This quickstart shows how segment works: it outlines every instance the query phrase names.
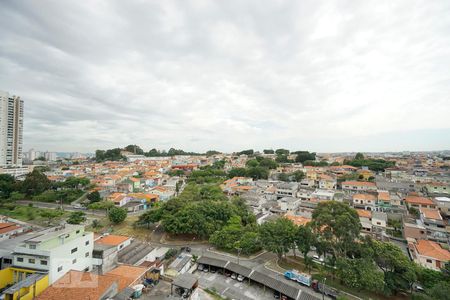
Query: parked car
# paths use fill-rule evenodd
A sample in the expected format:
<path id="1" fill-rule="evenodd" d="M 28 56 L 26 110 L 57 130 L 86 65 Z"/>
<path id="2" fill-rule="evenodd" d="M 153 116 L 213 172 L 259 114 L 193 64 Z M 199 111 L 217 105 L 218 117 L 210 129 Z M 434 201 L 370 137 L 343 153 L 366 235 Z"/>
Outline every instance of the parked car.
<path id="1" fill-rule="evenodd" d="M 237 275 L 238 274 L 234 273 L 232 274 L 231 275 L 232 280 L 233 279 L 237 279 Z"/>
<path id="2" fill-rule="evenodd" d="M 237 278 L 238 281 L 241 282 L 245 279 L 245 277 L 241 275 L 238 275 Z"/>
<path id="3" fill-rule="evenodd" d="M 225 274 L 223 274 L 227 277 L 230 277 L 231 275 L 231 273 L 229 271 L 225 270 Z"/>
<path id="4" fill-rule="evenodd" d="M 205 267 L 204 266 L 203 264 L 199 264 L 197 269 L 200 271 L 203 271 Z"/>
<path id="5" fill-rule="evenodd" d="M 205 266 L 203 270 L 203 272 L 207 273 L 208 272 L 209 272 L 208 268 Z"/>
<path id="6" fill-rule="evenodd" d="M 280 299 L 280 293 L 278 291 L 274 291 L 273 293 L 273 297 L 276 299 Z"/>
<path id="7" fill-rule="evenodd" d="M 191 248 L 189 247 L 183 247 L 179 250 L 181 250 L 181 252 L 185 252 L 190 253 L 191 252 Z"/>

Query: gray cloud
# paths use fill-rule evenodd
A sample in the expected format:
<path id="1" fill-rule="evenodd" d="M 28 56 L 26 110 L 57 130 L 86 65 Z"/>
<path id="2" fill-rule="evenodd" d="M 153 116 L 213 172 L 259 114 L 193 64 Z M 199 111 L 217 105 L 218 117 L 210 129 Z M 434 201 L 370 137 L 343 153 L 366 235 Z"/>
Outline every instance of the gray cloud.
<path id="1" fill-rule="evenodd" d="M 85 151 L 136 143 L 147 149 L 151 147 L 167 148 L 172 146 L 192 150 L 206 150 L 212 148 L 229 151 L 245 148 L 284 147 L 322 151 L 368 150 L 437 149 L 450 148 L 450 98 L 450 18 L 450 3 L 445 1 L 185 1 L 29 1 L 6 0 L 0 3 L 0 89 L 20 95 L 25 101 L 25 146 L 44 150 Z M 401 145 L 392 144 L 392 136 L 402 136 Z"/>

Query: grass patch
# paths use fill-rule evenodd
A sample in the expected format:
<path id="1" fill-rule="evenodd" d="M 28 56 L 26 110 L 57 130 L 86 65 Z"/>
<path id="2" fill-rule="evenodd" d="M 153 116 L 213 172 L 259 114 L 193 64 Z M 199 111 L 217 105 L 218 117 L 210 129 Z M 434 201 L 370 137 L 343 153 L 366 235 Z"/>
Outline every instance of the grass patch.
<path id="1" fill-rule="evenodd" d="M 52 209 L 38 208 L 27 206 L 16 205 L 13 209 L 1 207 L 0 210 L 0 215 L 4 215 L 18 220 L 42 226 L 48 225 L 48 218 L 42 218 L 41 213 L 48 211 L 56 211 Z M 55 218 L 50 222 L 57 223 L 63 219 L 67 218 L 70 212 L 65 211 L 61 211 L 61 215 Z"/>

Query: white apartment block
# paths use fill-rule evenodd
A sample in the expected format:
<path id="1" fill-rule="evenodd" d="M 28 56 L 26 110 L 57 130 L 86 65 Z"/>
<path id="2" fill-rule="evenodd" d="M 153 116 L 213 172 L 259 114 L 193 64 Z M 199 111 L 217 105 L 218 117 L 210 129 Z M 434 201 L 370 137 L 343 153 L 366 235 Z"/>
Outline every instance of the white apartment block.
<path id="1" fill-rule="evenodd" d="M 14 167 L 22 165 L 22 151 L 23 129 L 23 101 L 17 96 L 10 96 L 8 92 L 0 91 L 0 167 Z"/>
<path id="2" fill-rule="evenodd" d="M 66 273 L 71 270 L 84 271 L 89 271 L 92 269 L 93 233 L 84 231 L 84 226 L 80 225 L 71 225 L 67 224 L 62 226 L 56 227 L 43 231 L 38 235 L 26 240 L 15 248 L 13 255 L 13 266 L 29 269 L 33 269 L 48 272 L 49 276 L 49 284 L 51 284 L 60 278 Z"/>

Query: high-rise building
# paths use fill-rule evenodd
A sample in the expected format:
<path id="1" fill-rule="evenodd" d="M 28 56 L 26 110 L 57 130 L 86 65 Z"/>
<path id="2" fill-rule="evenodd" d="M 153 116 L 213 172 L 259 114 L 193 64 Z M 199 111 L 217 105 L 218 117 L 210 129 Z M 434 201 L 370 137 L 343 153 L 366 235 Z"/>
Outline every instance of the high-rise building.
<path id="1" fill-rule="evenodd" d="M 8 92 L 0 91 L 0 167 L 16 167 L 22 165 L 22 151 L 23 129 L 23 101 L 17 96 L 10 96 Z"/>

